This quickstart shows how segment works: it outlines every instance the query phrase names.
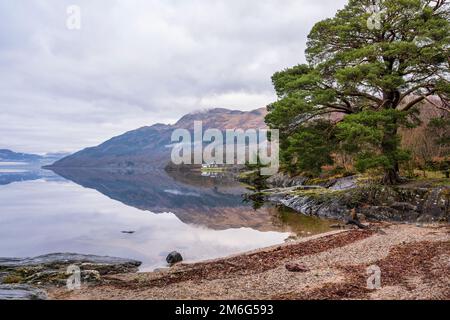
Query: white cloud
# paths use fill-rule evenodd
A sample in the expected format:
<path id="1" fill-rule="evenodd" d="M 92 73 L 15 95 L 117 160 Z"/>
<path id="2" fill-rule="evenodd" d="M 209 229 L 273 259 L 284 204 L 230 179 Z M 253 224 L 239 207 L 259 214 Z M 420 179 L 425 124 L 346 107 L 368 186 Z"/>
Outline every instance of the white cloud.
<path id="1" fill-rule="evenodd" d="M 195 0 L 189 1 L 171 0 L 119 0 L 77 1 L 35 0 L 31 1 L 0 1 L 0 146 L 27 152 L 40 152 L 77 149 L 97 144 L 110 137 L 138 127 L 158 122 L 173 122 L 185 113 L 205 107 L 223 107 L 249 109 L 261 107 L 273 101 L 274 95 L 270 78 L 275 71 L 304 61 L 306 36 L 314 23 L 335 13 L 347 1 L 277 0 Z M 76 3 L 82 10 L 82 30 L 70 32 L 66 27 L 66 6 Z"/>
<path id="2" fill-rule="evenodd" d="M 214 94 L 204 97 L 200 101 L 200 106 L 204 108 L 219 107 L 226 107 L 231 109 L 235 109 L 246 110 L 248 111 L 264 107 L 270 102 L 276 100 L 276 96 L 273 92 L 267 93 L 254 93 L 242 91 L 243 92 L 230 92 L 218 94 Z"/>

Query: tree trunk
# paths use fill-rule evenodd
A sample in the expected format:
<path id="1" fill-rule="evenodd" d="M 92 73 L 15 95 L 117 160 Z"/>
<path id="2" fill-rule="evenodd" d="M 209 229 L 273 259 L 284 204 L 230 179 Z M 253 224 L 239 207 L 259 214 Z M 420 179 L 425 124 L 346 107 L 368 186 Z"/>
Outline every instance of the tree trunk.
<path id="1" fill-rule="evenodd" d="M 394 185 L 399 183 L 401 179 L 400 178 L 399 171 L 395 170 L 397 169 L 386 169 L 384 175 L 382 182 L 383 184 L 388 185 Z"/>
<path id="2" fill-rule="evenodd" d="M 396 154 L 398 147 L 398 139 L 397 141 L 398 129 L 397 124 L 394 122 L 389 129 L 387 127 L 384 135 L 382 145 L 382 151 L 384 155 L 388 157 L 391 161 L 391 167 L 385 168 L 382 183 L 386 185 L 393 185 L 397 184 L 401 181 L 399 171 L 400 173 L 399 164 L 396 158 Z"/>

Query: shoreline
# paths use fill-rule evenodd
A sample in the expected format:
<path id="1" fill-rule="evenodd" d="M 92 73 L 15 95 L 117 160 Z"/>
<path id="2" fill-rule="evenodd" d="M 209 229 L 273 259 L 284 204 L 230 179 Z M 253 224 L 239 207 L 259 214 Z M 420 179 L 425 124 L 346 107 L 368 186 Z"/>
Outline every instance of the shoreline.
<path id="1" fill-rule="evenodd" d="M 258 300 L 301 299 L 437 299 L 450 300 L 450 225 L 429 225 L 420 227 L 408 224 L 376 223 L 368 230 L 337 230 L 292 242 L 218 259 L 189 264 L 182 264 L 155 272 L 129 273 L 103 276 L 100 282 L 83 286 L 81 290 L 69 291 L 65 288 L 47 287 L 49 299 L 64 300 L 84 299 L 95 300 L 112 300 L 119 299 L 132 300 L 151 299 L 202 300 L 219 300 L 250 299 Z M 367 268 L 373 265 L 380 265 L 382 287 L 378 290 L 367 290 Z M 291 264 L 299 266 L 299 273 L 287 270 Z"/>

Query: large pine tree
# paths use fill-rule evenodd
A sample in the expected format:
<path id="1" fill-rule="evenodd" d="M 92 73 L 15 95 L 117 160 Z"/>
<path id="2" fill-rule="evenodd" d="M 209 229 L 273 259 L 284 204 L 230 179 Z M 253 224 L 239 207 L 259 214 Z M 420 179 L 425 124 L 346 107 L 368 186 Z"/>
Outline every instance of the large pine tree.
<path id="1" fill-rule="evenodd" d="M 411 125 L 412 114 L 420 104 L 434 97 L 440 97 L 439 103 L 433 102 L 435 106 L 450 112 L 449 100 L 450 92 L 449 71 L 450 57 L 450 8 L 447 0 L 350 0 L 346 7 L 338 12 L 334 18 L 323 20 L 315 25 L 309 35 L 306 52 L 307 64 L 299 65 L 277 73 L 272 78 L 279 100 L 268 107 L 270 111 L 266 119 L 270 127 L 281 129 L 282 157 L 289 166 L 297 165 L 300 170 L 316 171 L 322 166 L 331 162 L 331 154 L 339 148 L 354 155 L 358 169 L 381 168 L 384 172 L 384 183 L 393 184 L 399 181 L 399 164 L 409 155 L 400 148 L 399 127 Z"/>

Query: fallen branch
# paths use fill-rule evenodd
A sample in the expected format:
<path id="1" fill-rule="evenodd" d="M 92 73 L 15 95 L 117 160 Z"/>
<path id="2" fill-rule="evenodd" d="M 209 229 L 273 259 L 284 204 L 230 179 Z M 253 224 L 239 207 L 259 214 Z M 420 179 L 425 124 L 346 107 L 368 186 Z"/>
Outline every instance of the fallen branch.
<path id="1" fill-rule="evenodd" d="M 368 229 L 369 227 L 365 225 L 364 225 L 358 221 L 357 220 L 349 219 L 348 221 L 347 219 L 346 225 L 355 225 L 359 228 L 362 229 Z"/>

